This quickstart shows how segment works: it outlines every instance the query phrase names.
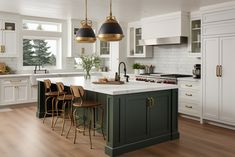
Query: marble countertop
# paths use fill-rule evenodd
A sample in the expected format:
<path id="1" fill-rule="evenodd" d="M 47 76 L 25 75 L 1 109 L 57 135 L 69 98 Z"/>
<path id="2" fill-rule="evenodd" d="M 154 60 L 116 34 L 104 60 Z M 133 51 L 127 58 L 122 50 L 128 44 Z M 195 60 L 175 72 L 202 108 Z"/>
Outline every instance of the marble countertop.
<path id="1" fill-rule="evenodd" d="M 177 78 L 177 80 L 182 81 L 180 80 L 185 81 L 193 81 L 198 82 L 196 81 L 201 81 L 201 79 L 196 79 L 192 77 L 184 77 L 182 78 Z"/>
<path id="2" fill-rule="evenodd" d="M 173 89 L 177 89 L 179 87 L 176 85 L 165 84 L 153 83 L 139 82 L 135 81 L 131 81 L 121 85 L 116 85 L 98 84 L 94 84 L 91 82 L 97 81 L 99 77 L 96 77 L 94 76 L 89 80 L 84 79 L 84 77 L 67 77 L 47 78 L 38 78 L 37 81 L 43 81 L 46 79 L 50 79 L 52 83 L 61 82 L 66 86 L 75 85 L 83 86 L 84 89 L 87 90 L 105 94 L 112 95 L 117 95 L 128 94 L 144 92 L 156 91 Z"/>

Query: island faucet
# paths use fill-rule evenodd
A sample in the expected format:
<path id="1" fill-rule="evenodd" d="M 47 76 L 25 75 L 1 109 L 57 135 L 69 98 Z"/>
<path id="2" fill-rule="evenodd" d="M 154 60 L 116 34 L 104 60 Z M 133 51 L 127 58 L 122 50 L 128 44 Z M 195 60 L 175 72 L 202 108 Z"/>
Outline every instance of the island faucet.
<path id="1" fill-rule="evenodd" d="M 118 68 L 118 81 L 120 81 L 120 67 L 122 63 L 124 66 L 124 77 L 126 77 L 126 82 L 129 82 L 128 78 L 129 80 L 129 77 L 126 73 L 127 69 L 126 71 L 126 64 L 124 62 L 120 62 Z"/>

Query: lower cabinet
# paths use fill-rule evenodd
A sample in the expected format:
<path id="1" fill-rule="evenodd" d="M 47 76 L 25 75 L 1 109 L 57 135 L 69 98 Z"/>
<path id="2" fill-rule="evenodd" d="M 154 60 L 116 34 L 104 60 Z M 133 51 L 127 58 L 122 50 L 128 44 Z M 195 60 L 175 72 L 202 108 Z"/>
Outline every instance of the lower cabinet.
<path id="1" fill-rule="evenodd" d="M 29 97 L 30 101 L 36 102 L 37 100 L 38 90 L 37 85 L 31 85 L 30 88 L 30 96 Z"/>
<path id="2" fill-rule="evenodd" d="M 6 105 L 11 104 L 24 103 L 28 101 L 28 78 L 18 78 L 16 79 L 5 79 L 1 81 L 1 104 Z"/>
<path id="3" fill-rule="evenodd" d="M 122 116 L 125 117 L 125 128 L 126 138 L 125 138 L 127 143 L 139 141 L 139 140 L 149 138 L 163 135 L 170 134 L 171 130 L 171 121 L 170 117 L 171 111 L 171 95 L 169 91 L 163 91 L 159 92 L 154 92 L 141 94 L 131 95 L 127 97 L 126 98 L 125 108 L 125 112 L 123 112 Z"/>

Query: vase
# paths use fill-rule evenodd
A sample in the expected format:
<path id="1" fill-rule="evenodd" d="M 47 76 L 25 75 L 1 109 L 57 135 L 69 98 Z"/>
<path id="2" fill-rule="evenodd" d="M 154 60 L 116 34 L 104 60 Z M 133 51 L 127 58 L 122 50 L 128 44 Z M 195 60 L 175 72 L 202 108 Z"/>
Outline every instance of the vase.
<path id="1" fill-rule="evenodd" d="M 90 71 L 86 71 L 85 78 L 86 79 L 90 79 L 91 78 Z"/>
<path id="2" fill-rule="evenodd" d="M 139 74 L 145 74 L 145 69 L 139 69 Z"/>
<path id="3" fill-rule="evenodd" d="M 139 69 L 134 69 L 134 73 L 135 75 L 139 75 Z"/>

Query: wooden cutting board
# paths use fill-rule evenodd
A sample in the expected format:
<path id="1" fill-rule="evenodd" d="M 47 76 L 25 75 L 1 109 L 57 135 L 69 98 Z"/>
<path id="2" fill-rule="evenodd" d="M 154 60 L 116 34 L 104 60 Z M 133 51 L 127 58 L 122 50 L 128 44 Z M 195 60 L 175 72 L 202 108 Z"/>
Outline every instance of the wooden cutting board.
<path id="1" fill-rule="evenodd" d="M 93 82 L 91 83 L 98 84 L 105 84 L 116 85 L 120 85 L 125 83 L 122 81 L 109 81 L 107 82 Z"/>
<path id="2" fill-rule="evenodd" d="M 6 71 L 6 64 L 4 63 L 0 63 L 0 73 L 5 73 Z"/>

